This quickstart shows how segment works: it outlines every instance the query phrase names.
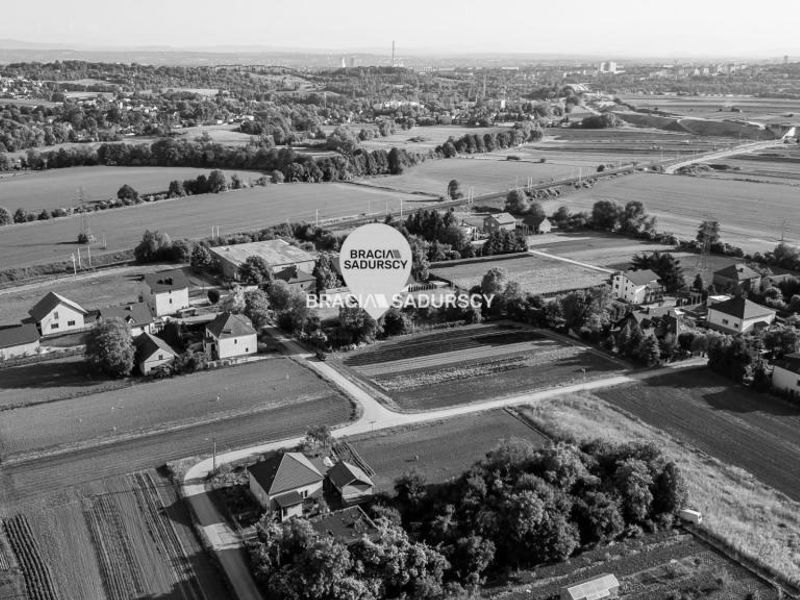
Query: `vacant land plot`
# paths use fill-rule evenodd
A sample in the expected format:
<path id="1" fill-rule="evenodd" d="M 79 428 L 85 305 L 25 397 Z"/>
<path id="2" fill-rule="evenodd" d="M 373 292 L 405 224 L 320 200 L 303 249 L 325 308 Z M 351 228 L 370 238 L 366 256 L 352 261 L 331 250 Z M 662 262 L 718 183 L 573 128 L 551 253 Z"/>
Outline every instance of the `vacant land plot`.
<path id="1" fill-rule="evenodd" d="M 787 219 L 789 215 L 797 215 L 797 194 L 791 187 L 745 182 L 651 174 L 638 174 L 611 181 L 600 181 L 591 189 L 579 190 L 560 200 L 545 202 L 545 208 L 549 213 L 560 205 L 566 205 L 573 209 L 590 210 L 597 200 L 611 200 L 624 204 L 632 200 L 642 201 L 649 213 L 658 217 L 657 229 L 671 232 L 685 239 L 695 239 L 698 224 L 707 218 L 721 222 L 721 236 L 724 241 L 743 248 L 747 252 L 772 250 L 780 238 L 781 228 L 786 219 L 785 237 L 790 243 L 800 243 L 800 219 Z"/>
<path id="2" fill-rule="evenodd" d="M 239 126 L 238 124 L 229 125 L 222 125 L 200 126 L 173 130 L 173 133 L 178 133 L 177 139 L 183 138 L 192 141 L 199 137 L 204 137 L 207 135 L 213 142 L 228 145 L 238 145 L 243 146 L 248 144 L 253 136 L 237 131 Z"/>
<path id="3" fill-rule="evenodd" d="M 126 183 L 142 194 L 167 191 L 170 181 L 196 178 L 200 175 L 208 175 L 211 169 L 203 169 L 176 167 L 131 167 L 93 166 L 49 170 L 16 172 L 0 177 L 0 196 L 3 206 L 13 211 L 20 207 L 30 212 L 78 206 L 82 201 L 88 203 L 115 198 L 120 187 Z M 258 179 L 263 174 L 253 171 L 225 171 L 229 178 L 235 173 L 245 182 Z"/>
<path id="4" fill-rule="evenodd" d="M 363 147 L 370 150 L 381 149 L 388 151 L 393 147 L 403 148 L 409 151 L 424 152 L 443 144 L 451 137 L 457 139 L 467 134 L 483 135 L 489 132 L 502 130 L 501 127 L 482 128 L 478 127 L 444 126 L 421 126 L 399 131 L 389 136 L 376 138 L 360 143 Z"/>
<path id="5" fill-rule="evenodd" d="M 480 325 L 431 334 L 409 336 L 381 343 L 368 349 L 345 356 L 341 361 L 400 407 L 409 410 L 423 410 L 472 402 L 500 395 L 510 395 L 536 389 L 556 386 L 583 378 L 597 376 L 618 369 L 619 365 L 584 346 L 571 344 L 529 328 L 497 325 Z"/>
<path id="6" fill-rule="evenodd" d="M 59 402 L 5 411 L 0 425 L 0 455 L 4 457 L 35 454 L 41 451 L 62 451 L 179 428 L 183 428 L 266 412 L 291 404 L 301 413 L 304 404 L 336 397 L 336 393 L 310 372 L 288 358 L 275 358 L 218 371 L 208 371 L 157 382 L 139 384 L 123 390 L 110 391 Z"/>
<path id="7" fill-rule="evenodd" d="M 508 280 L 519 282 L 524 292 L 535 294 L 552 294 L 565 291 L 588 288 L 598 285 L 609 279 L 608 273 L 540 255 L 515 255 L 511 257 L 488 257 L 484 260 L 454 261 L 454 264 L 440 263 L 430 270 L 433 277 L 447 281 L 460 288 L 467 290 L 479 284 L 488 270 L 492 268 L 504 268 L 508 273 Z"/>
<path id="8" fill-rule="evenodd" d="M 459 475 L 504 440 L 516 437 L 526 439 L 538 446 L 546 445 L 547 439 L 505 411 L 498 410 L 455 418 L 402 430 L 390 430 L 377 434 L 349 439 L 350 443 L 376 473 L 373 479 L 380 491 L 391 493 L 395 479 L 407 471 L 415 470 L 424 475 L 429 483 L 442 483 Z"/>
<path id="9" fill-rule="evenodd" d="M 641 95 L 620 95 L 621 100 L 638 108 L 656 109 L 675 114 L 714 119 L 744 119 L 761 122 L 796 122 L 800 113 L 800 101 L 793 99 L 722 95 L 714 96 Z M 741 112 L 731 111 L 738 108 Z"/>
<path id="10" fill-rule="evenodd" d="M 386 210 L 399 211 L 401 199 L 405 208 L 409 209 L 427 205 L 432 198 L 391 192 L 346 184 L 285 184 L 251 188 L 219 194 L 199 195 L 95 213 L 90 218 L 90 224 L 97 237 L 104 233 L 108 249 L 94 248 L 93 254 L 133 248 L 140 240 L 145 229 L 158 230 L 168 233 L 172 238 L 208 238 L 211 225 L 217 225 L 222 235 L 243 231 L 251 231 L 289 221 L 314 221 L 318 215 L 320 220 L 372 213 L 381 216 Z M 80 230 L 80 218 L 76 216 L 5 227 L 0 238 L 0 252 L 4 267 L 19 266 L 67 260 L 76 247 L 75 241 Z"/>

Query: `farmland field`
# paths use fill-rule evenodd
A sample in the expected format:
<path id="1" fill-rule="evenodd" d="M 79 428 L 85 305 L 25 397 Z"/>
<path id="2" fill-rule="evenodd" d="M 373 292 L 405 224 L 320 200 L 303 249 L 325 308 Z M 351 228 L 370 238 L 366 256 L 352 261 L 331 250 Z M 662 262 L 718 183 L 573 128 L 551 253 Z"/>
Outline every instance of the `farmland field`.
<path id="1" fill-rule="evenodd" d="M 467 134 L 483 135 L 492 131 L 501 131 L 503 127 L 469 127 L 440 125 L 442 126 L 419 126 L 406 130 L 400 130 L 389 136 L 362 141 L 361 146 L 369 150 L 382 149 L 388 151 L 393 147 L 404 148 L 409 151 L 422 152 L 433 149 L 447 141 L 450 137 L 459 138 Z"/>
<path id="2" fill-rule="evenodd" d="M 503 410 L 496 410 L 398 430 L 388 430 L 379 434 L 350 438 L 350 443 L 376 473 L 373 479 L 380 492 L 391 492 L 394 480 L 405 472 L 413 469 L 424 475 L 429 483 L 440 483 L 457 476 L 504 440 L 514 437 L 527 439 L 537 446 L 543 446 L 547 442 L 546 438 Z"/>
<path id="3" fill-rule="evenodd" d="M 171 180 L 184 180 L 210 174 L 211 169 L 175 167 L 136 167 L 90 166 L 40 171 L 13 172 L 0 175 L 0 196 L 3 205 L 11 211 L 22 208 L 30 212 L 77 206 L 81 203 L 79 189 L 83 190 L 85 203 L 114 198 L 122 185 L 128 184 L 141 194 L 167 191 Z M 263 174 L 253 171 L 223 170 L 229 179 L 235 173 L 245 182 L 258 179 Z"/>
<path id="4" fill-rule="evenodd" d="M 624 204 L 634 199 L 643 202 L 648 213 L 657 216 L 657 230 L 671 232 L 685 239 L 694 239 L 699 223 L 706 219 L 718 220 L 721 225 L 721 236 L 723 241 L 742 247 L 745 252 L 763 252 L 772 249 L 779 240 L 781 223 L 787 218 L 785 234 L 787 242 L 800 244 L 800 219 L 790 217 L 799 213 L 798 194 L 793 188 L 786 186 L 679 176 L 648 174 L 638 174 L 611 181 L 600 181 L 591 189 L 579 190 L 560 200 L 544 202 L 544 207 L 549 213 L 564 204 L 575 210 L 590 210 L 597 200 L 611 200 Z"/>
<path id="5" fill-rule="evenodd" d="M 598 285 L 609 279 L 609 274 L 601 271 L 538 255 L 516 255 L 512 257 L 495 256 L 477 260 L 453 261 L 455 264 L 441 263 L 431 268 L 431 276 L 452 282 L 453 285 L 466 290 L 480 284 L 482 278 L 489 269 L 497 267 L 505 269 L 508 273 L 509 280 L 516 281 L 522 286 L 523 291 L 535 294 L 551 294 L 559 292 L 586 288 Z"/>
<path id="6" fill-rule="evenodd" d="M 166 232 L 174 239 L 209 237 L 211 225 L 219 225 L 221 235 L 242 231 L 250 231 L 290 221 L 315 221 L 317 208 L 321 219 L 338 218 L 372 212 L 383 216 L 386 207 L 397 212 L 402 198 L 405 208 L 424 206 L 432 200 L 421 196 L 397 193 L 346 184 L 297 184 L 258 187 L 217 194 L 207 194 L 93 213 L 89 223 L 96 236 L 105 233 L 108 250 L 94 249 L 97 254 L 133 248 L 140 240 L 145 229 L 156 229 Z M 0 237 L 0 254 L 3 266 L 20 266 L 67 260 L 76 247 L 75 241 L 80 228 L 80 217 L 75 216 L 6 227 Z"/>
<path id="7" fill-rule="evenodd" d="M 559 385 L 605 374 L 619 369 L 619 365 L 584 346 L 571 344 L 533 329 L 506 325 L 478 325 L 431 334 L 414 335 L 384 342 L 364 350 L 352 352 L 341 359 L 344 364 L 400 408 L 408 410 L 423 410 L 471 402 Z"/>
<path id="8" fill-rule="evenodd" d="M 796 99 L 772 98 L 764 98 L 749 96 L 731 96 L 727 95 L 711 96 L 644 95 L 632 94 L 622 94 L 619 99 L 638 108 L 656 109 L 675 114 L 714 119 L 744 119 L 761 122 L 771 121 L 796 123 L 800 112 L 800 101 Z M 742 112 L 732 112 L 731 107 L 739 108 Z M 794 116 L 790 117 L 791 112 Z"/>

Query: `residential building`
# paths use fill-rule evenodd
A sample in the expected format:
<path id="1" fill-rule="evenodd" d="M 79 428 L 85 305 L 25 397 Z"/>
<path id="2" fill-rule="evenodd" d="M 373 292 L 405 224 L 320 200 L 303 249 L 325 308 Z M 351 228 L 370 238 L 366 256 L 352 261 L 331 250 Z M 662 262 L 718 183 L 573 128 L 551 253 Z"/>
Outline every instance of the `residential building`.
<path id="1" fill-rule="evenodd" d="M 552 222 L 546 216 L 538 225 L 536 228 L 536 234 L 546 234 L 551 232 L 553 228 Z"/>
<path id="2" fill-rule="evenodd" d="M 321 494 L 324 477 L 317 467 L 302 453 L 294 452 L 284 452 L 274 454 L 265 460 L 248 467 L 249 489 L 254 496 L 265 509 L 278 512 L 281 521 L 294 516 L 302 516 L 302 504 L 306 498 L 315 497 Z"/>
<path id="3" fill-rule="evenodd" d="M 513 232 L 516 228 L 517 224 L 516 218 L 512 215 L 506 212 L 501 213 L 486 215 L 483 221 L 483 228 L 486 233 L 493 233 L 502 230 Z"/>
<path id="4" fill-rule="evenodd" d="M 162 339 L 147 332 L 142 332 L 134 341 L 136 352 L 136 363 L 142 375 L 148 375 L 154 368 L 173 362 L 178 353 L 173 349 Z"/>
<path id="5" fill-rule="evenodd" d="M 772 377 L 772 383 L 775 388 L 785 391 L 800 395 L 800 353 L 793 353 L 784 356 L 781 360 L 775 362 Z"/>
<path id="6" fill-rule="evenodd" d="M 776 311 L 753 302 L 743 297 L 735 297 L 728 300 L 710 305 L 708 309 L 708 325 L 723 332 L 735 334 L 749 332 L 756 324 L 770 325 L 775 319 Z"/>
<path id="7" fill-rule="evenodd" d="M 211 360 L 217 360 L 255 354 L 257 350 L 257 335 L 250 319 L 243 315 L 224 312 L 218 315 L 215 319 L 206 325 L 206 333 L 204 341 L 204 350 Z"/>
<path id="8" fill-rule="evenodd" d="M 136 338 L 143 333 L 154 333 L 154 325 L 155 319 L 151 310 L 147 303 L 143 302 L 139 302 L 118 306 L 113 306 L 102 308 L 97 311 L 97 320 L 100 321 L 114 318 L 118 318 L 125 322 L 128 326 L 132 337 Z"/>
<path id="9" fill-rule="evenodd" d="M 378 536 L 379 531 L 374 523 L 359 506 L 353 506 L 314 518 L 310 522 L 312 528 L 321 535 L 328 535 L 347 545 L 360 541 L 365 536 L 372 539 Z"/>
<path id="10" fill-rule="evenodd" d="M 39 341 L 40 335 L 35 323 L 23 323 L 23 324 L 0 328 L 0 360 L 7 360 L 32 355 L 40 348 Z"/>
<path id="11" fill-rule="evenodd" d="M 761 275 L 746 265 L 740 263 L 731 265 L 714 272 L 712 282 L 717 292 L 724 293 L 736 293 L 744 291 L 759 290 L 761 282 Z"/>
<path id="12" fill-rule="evenodd" d="M 562 587 L 560 595 L 560 600 L 599 600 L 607 598 L 617 598 L 619 591 L 619 583 L 616 577 L 612 574 L 603 574 L 593 578 L 580 582 L 570 586 Z"/>
<path id="13" fill-rule="evenodd" d="M 85 325 L 84 318 L 88 312 L 75 302 L 53 292 L 48 292 L 34 307 L 29 310 L 29 314 L 42 336 L 53 335 L 84 329 Z"/>
<path id="14" fill-rule="evenodd" d="M 637 271 L 620 271 L 613 274 L 611 292 L 614 297 L 633 304 L 648 304 L 658 302 L 663 299 L 664 288 L 659 282 L 659 277 L 651 270 L 641 270 Z"/>
<path id="15" fill-rule="evenodd" d="M 275 279 L 284 281 L 293 287 L 296 287 L 308 292 L 316 290 L 316 279 L 311 273 L 300 270 L 295 264 L 284 268 L 274 274 Z"/>
<path id="16" fill-rule="evenodd" d="M 153 314 L 157 317 L 174 314 L 190 306 L 189 301 L 189 281 L 182 269 L 173 269 L 152 273 L 148 273 L 144 275 L 145 288 L 142 299 L 150 308 Z"/>
<path id="17" fill-rule="evenodd" d="M 234 280 L 238 279 L 238 269 L 250 256 L 257 256 L 263 259 L 272 269 L 275 274 L 279 273 L 288 267 L 296 267 L 299 271 L 309 274 L 313 271 L 316 261 L 316 256 L 281 239 L 214 247 L 209 249 L 219 265 L 222 273 L 226 278 Z"/>
<path id="18" fill-rule="evenodd" d="M 355 502 L 370 497 L 374 491 L 374 484 L 368 475 L 360 468 L 346 461 L 340 461 L 330 468 L 326 475 L 330 483 L 340 496 L 345 503 Z"/>

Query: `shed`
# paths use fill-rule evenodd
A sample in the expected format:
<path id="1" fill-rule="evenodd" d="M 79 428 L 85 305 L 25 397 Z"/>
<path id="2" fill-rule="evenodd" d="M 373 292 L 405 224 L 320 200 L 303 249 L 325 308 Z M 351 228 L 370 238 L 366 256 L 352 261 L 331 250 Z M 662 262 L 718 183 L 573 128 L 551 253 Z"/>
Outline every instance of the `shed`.
<path id="1" fill-rule="evenodd" d="M 619 590 L 619 583 L 616 577 L 612 574 L 602 574 L 596 577 L 562 588 L 560 595 L 560 600 L 598 600 L 606 598 L 617 598 Z"/>

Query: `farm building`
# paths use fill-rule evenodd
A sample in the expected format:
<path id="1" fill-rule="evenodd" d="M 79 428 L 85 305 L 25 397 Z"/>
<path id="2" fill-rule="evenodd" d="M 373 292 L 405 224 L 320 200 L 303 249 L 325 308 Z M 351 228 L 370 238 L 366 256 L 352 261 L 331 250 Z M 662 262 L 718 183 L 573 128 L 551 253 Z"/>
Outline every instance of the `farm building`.
<path id="1" fill-rule="evenodd" d="M 713 304 L 708 307 L 708 325 L 714 328 L 727 333 L 744 333 L 749 331 L 758 324 L 769 325 L 775 320 L 776 315 L 775 311 L 742 297 L 736 297 L 725 301 Z"/>
<path id="2" fill-rule="evenodd" d="M 39 342 L 40 334 L 35 324 L 31 323 L 25 323 L 23 324 L 0 328 L 0 360 L 5 360 L 34 354 L 39 348 Z"/>
<path id="3" fill-rule="evenodd" d="M 137 337 L 144 333 L 153 333 L 155 319 L 149 306 L 144 302 L 140 302 L 119 306 L 114 306 L 102 308 L 97 311 L 97 321 L 114 318 L 118 318 L 124 321 L 128 326 L 132 337 Z"/>
<path id="4" fill-rule="evenodd" d="M 257 335 L 250 319 L 243 315 L 223 312 L 212 321 L 206 325 L 206 333 L 204 341 L 204 349 L 207 355 L 213 360 L 217 360 L 253 354 L 257 352 Z"/>
<path id="5" fill-rule="evenodd" d="M 316 286 L 316 278 L 308 272 L 300 270 L 297 266 L 289 266 L 282 269 L 274 274 L 275 279 L 285 281 L 291 286 L 299 288 L 306 292 L 315 290 Z"/>
<path id="6" fill-rule="evenodd" d="M 145 289 L 142 299 L 156 316 L 161 316 L 174 314 L 181 310 L 189 307 L 189 281 L 182 269 L 174 269 L 152 273 L 144 274 Z"/>
<path id="7" fill-rule="evenodd" d="M 332 486 L 334 487 L 345 503 L 358 501 L 366 498 L 372 495 L 374 491 L 374 485 L 372 481 L 362 469 L 345 461 L 340 461 L 333 466 L 327 473 L 327 477 Z"/>
<path id="8" fill-rule="evenodd" d="M 285 520 L 293 516 L 302 516 L 302 504 L 305 499 L 321 494 L 324 477 L 317 467 L 302 453 L 292 452 L 276 453 L 266 459 L 248 467 L 249 489 L 254 496 L 265 509 L 279 511 L 280 519 Z"/>
<path id="9" fill-rule="evenodd" d="M 53 335 L 84 329 L 85 325 L 84 318 L 87 314 L 86 310 L 76 303 L 54 292 L 48 292 L 34 307 L 30 309 L 29 314 L 42 336 Z"/>
<path id="10" fill-rule="evenodd" d="M 786 391 L 793 392 L 800 395 L 800 353 L 792 353 L 785 356 L 774 364 L 774 368 L 772 376 L 772 383 L 775 388 Z"/>
<path id="11" fill-rule="evenodd" d="M 761 275 L 746 265 L 741 263 L 728 266 L 713 273 L 713 284 L 718 292 L 731 293 L 753 290 L 759 290 L 761 282 Z"/>
<path id="12" fill-rule="evenodd" d="M 176 351 L 171 348 L 164 340 L 148 332 L 144 332 L 137 337 L 134 342 L 136 350 L 136 363 L 142 375 L 147 375 L 154 369 L 159 366 L 171 363 L 177 355 Z"/>
<path id="13" fill-rule="evenodd" d="M 561 589 L 560 600 L 600 600 L 606 598 L 617 598 L 619 590 L 619 583 L 616 577 L 612 574 L 603 574 L 593 578 Z"/>
<path id="14" fill-rule="evenodd" d="M 209 249 L 217 261 L 224 276 L 229 279 L 237 280 L 239 267 L 251 256 L 258 256 L 270 265 L 276 275 L 288 267 L 295 267 L 301 272 L 309 274 L 313 271 L 316 260 L 315 256 L 283 240 L 278 239 L 265 241 L 214 247 Z"/>
<path id="15" fill-rule="evenodd" d="M 640 270 L 638 271 L 618 271 L 612 277 L 612 295 L 616 298 L 624 300 L 632 304 L 648 304 L 660 301 L 663 297 L 664 290 L 657 275 L 652 270 Z"/>
<path id="16" fill-rule="evenodd" d="M 487 215 L 483 221 L 483 228 L 486 233 L 491 233 L 503 230 L 514 232 L 517 225 L 517 219 L 512 215 L 503 211 L 502 213 Z"/>
<path id="17" fill-rule="evenodd" d="M 373 522 L 358 505 L 340 510 L 312 519 L 310 523 L 312 528 L 321 535 L 328 535 L 347 545 L 361 540 L 365 536 L 372 538 L 378 535 L 379 531 Z"/>

